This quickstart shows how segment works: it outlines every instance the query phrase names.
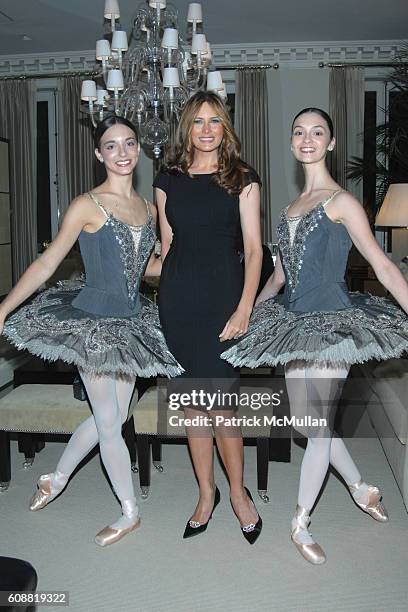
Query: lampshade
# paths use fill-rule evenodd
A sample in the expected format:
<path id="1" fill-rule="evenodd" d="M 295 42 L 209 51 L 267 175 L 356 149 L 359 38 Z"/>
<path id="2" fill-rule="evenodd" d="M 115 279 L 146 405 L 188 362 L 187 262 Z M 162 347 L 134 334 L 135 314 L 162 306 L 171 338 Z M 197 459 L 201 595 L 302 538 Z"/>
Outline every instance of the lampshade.
<path id="1" fill-rule="evenodd" d="M 96 83 L 92 80 L 85 80 L 82 82 L 81 89 L 81 99 L 87 101 L 91 100 L 93 101 L 97 99 L 96 88 Z"/>
<path id="2" fill-rule="evenodd" d="M 115 19 L 119 19 L 120 15 L 118 0 L 105 0 L 105 2 L 104 17 L 108 19 L 112 19 L 113 16 Z"/>
<path id="3" fill-rule="evenodd" d="M 192 43 L 191 52 L 192 54 L 196 54 L 199 52 L 204 54 L 207 50 L 207 45 L 206 36 L 203 34 L 199 34 L 195 33 L 192 38 Z"/>
<path id="4" fill-rule="evenodd" d="M 122 71 L 118 69 L 109 70 L 107 80 L 107 90 L 117 90 L 124 89 L 124 81 Z"/>
<path id="5" fill-rule="evenodd" d="M 408 183 L 403 183 L 401 184 L 391 184 L 388 189 L 386 196 L 379 212 L 376 218 L 375 225 L 377 226 L 390 227 L 408 227 Z"/>
<path id="6" fill-rule="evenodd" d="M 100 39 L 102 40 L 97 40 L 96 45 L 96 59 L 100 61 L 104 59 L 109 59 L 111 52 L 109 41 L 105 39 Z"/>
<path id="7" fill-rule="evenodd" d="M 220 71 L 209 71 L 207 75 L 207 91 L 213 91 L 217 92 L 217 93 L 223 89 L 224 85 L 222 79 L 222 77 Z"/>
<path id="8" fill-rule="evenodd" d="M 202 8 L 200 3 L 190 3 L 188 9 L 187 21 L 190 22 L 202 22 Z"/>
<path id="9" fill-rule="evenodd" d="M 177 49 L 178 47 L 178 30 L 173 28 L 165 28 L 164 31 L 161 46 L 164 48 Z"/>
<path id="10" fill-rule="evenodd" d="M 97 89 L 96 91 L 97 97 L 97 101 L 98 105 L 106 107 L 108 106 L 107 100 L 106 99 L 109 95 L 107 90 L 103 89 Z"/>
<path id="11" fill-rule="evenodd" d="M 113 33 L 111 46 L 112 50 L 117 51 L 126 51 L 128 48 L 127 34 L 125 31 L 117 30 Z"/>
<path id="12" fill-rule="evenodd" d="M 163 81 L 163 86 L 166 87 L 180 87 L 180 84 L 178 70 L 176 67 L 166 67 L 168 68 L 164 68 Z"/>
<path id="13" fill-rule="evenodd" d="M 158 8 L 162 9 L 166 8 L 166 0 L 149 0 L 149 5 L 153 8 L 157 9 Z"/>

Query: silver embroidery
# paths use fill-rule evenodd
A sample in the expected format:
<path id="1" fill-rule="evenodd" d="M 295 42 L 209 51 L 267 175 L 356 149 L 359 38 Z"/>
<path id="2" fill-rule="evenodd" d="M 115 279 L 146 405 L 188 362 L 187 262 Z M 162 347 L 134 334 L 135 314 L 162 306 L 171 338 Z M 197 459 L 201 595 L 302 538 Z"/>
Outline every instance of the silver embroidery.
<path id="1" fill-rule="evenodd" d="M 84 285 L 79 283 L 75 289 L 71 285 L 52 288 L 43 292 L 30 304 L 20 309 L 7 320 L 4 335 L 19 348 L 27 348 L 33 353 L 50 360 L 62 359 L 69 363 L 73 363 L 87 370 L 97 372 L 121 372 L 143 376 L 153 376 L 159 373 L 174 377 L 183 371 L 168 349 L 161 330 L 157 306 L 142 297 L 142 307 L 135 317 L 108 317 L 84 312 L 71 306 L 72 301 Z"/>
<path id="2" fill-rule="evenodd" d="M 302 268 L 304 254 L 306 250 L 306 241 L 307 237 L 317 226 L 324 213 L 324 209 L 322 203 L 301 217 L 294 233 L 293 241 L 291 242 L 289 227 L 289 222 L 287 218 L 287 208 L 282 211 L 280 222 L 277 229 L 278 241 L 280 250 L 282 257 L 282 261 L 287 277 L 290 292 L 294 291 L 298 282 L 300 272 Z"/>
<path id="3" fill-rule="evenodd" d="M 124 269 L 124 274 L 126 277 L 129 305 L 132 309 L 136 301 L 138 295 L 140 282 L 143 272 L 151 251 L 155 243 L 155 234 L 152 225 L 153 221 L 150 213 L 146 225 L 140 226 L 140 239 L 136 242 L 133 237 L 131 227 L 115 218 L 112 214 L 109 214 L 106 224 L 112 228 L 116 239 L 120 247 L 120 254 Z"/>

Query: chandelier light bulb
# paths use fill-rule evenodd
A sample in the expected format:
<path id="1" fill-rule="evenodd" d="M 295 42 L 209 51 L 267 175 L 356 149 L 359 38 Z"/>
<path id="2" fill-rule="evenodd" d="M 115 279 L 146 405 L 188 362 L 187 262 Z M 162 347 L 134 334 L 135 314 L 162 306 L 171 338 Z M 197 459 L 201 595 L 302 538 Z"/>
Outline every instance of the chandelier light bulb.
<path id="1" fill-rule="evenodd" d="M 81 89 L 81 99 L 87 101 L 95 101 L 97 98 L 96 87 L 96 83 L 92 80 L 85 80 L 82 82 Z"/>
<path id="2" fill-rule="evenodd" d="M 190 3 L 188 9 L 187 21 L 191 23 L 201 23 L 202 21 L 202 8 L 200 3 Z"/>
<path id="3" fill-rule="evenodd" d="M 118 0 L 105 0 L 104 17 L 108 19 L 119 19 L 120 17 L 120 12 Z"/>
<path id="4" fill-rule="evenodd" d="M 111 49 L 114 51 L 126 51 L 128 50 L 128 46 L 127 33 L 124 31 L 120 30 L 116 30 L 113 34 L 112 38 Z"/>
<path id="5" fill-rule="evenodd" d="M 106 85 L 108 90 L 113 90 L 115 91 L 124 89 L 124 81 L 122 71 L 118 69 L 111 69 L 108 73 L 107 81 Z"/>
<path id="6" fill-rule="evenodd" d="M 109 59 L 111 52 L 109 41 L 105 39 L 101 39 L 96 42 L 96 60 L 100 61 Z"/>

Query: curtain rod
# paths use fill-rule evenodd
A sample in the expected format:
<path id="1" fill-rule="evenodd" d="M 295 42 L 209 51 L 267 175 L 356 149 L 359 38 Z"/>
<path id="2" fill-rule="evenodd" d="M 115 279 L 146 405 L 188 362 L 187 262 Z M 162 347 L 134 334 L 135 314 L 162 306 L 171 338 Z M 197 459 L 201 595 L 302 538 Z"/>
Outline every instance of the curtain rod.
<path id="1" fill-rule="evenodd" d="M 95 77 L 101 74 L 99 71 L 70 71 L 72 72 L 46 73 L 42 73 L 22 74 L 12 75 L 0 76 L 0 81 L 15 80 L 27 80 L 31 79 L 52 78 L 56 78 L 78 76 L 86 76 Z"/>
<path id="2" fill-rule="evenodd" d="M 216 70 L 222 71 L 235 70 L 252 70 L 250 69 L 259 70 L 264 70 L 273 68 L 278 69 L 280 65 L 276 63 L 272 65 L 270 64 L 235 64 L 237 65 L 216 66 Z"/>
<path id="3" fill-rule="evenodd" d="M 340 67 L 385 67 L 408 66 L 408 62 L 353 62 L 335 63 L 331 63 L 319 62 L 318 67 L 321 68 L 329 67 L 327 68 Z"/>
<path id="4" fill-rule="evenodd" d="M 87 76 L 92 77 L 101 76 L 101 71 L 87 71 L 78 71 L 47 73 L 33 73 L 27 74 L 5 75 L 0 75 L 0 81 L 15 80 L 41 79 L 42 78 L 59 78 L 77 76 Z M 236 64 L 238 65 L 217 66 L 216 70 L 252 70 L 250 69 L 260 70 L 269 69 L 271 68 L 278 69 L 280 64 Z"/>

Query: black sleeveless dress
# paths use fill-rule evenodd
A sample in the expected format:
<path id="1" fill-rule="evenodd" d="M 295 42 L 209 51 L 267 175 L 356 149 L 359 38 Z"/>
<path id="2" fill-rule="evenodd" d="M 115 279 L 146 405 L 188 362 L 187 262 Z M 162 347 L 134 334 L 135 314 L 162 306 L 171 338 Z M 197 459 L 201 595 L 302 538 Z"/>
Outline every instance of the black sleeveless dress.
<path id="1" fill-rule="evenodd" d="M 205 379 L 237 379 L 238 371 L 220 357 L 221 352 L 232 345 L 233 341 L 220 342 L 219 335 L 238 304 L 242 293 L 244 276 L 238 253 L 240 231 L 239 196 L 231 196 L 214 182 L 214 174 L 189 175 L 160 172 L 152 184 L 166 193 L 166 216 L 173 232 L 172 244 L 163 264 L 159 293 L 159 315 L 165 337 L 170 350 L 185 370 L 183 377 Z M 246 183 L 261 182 L 256 172 L 250 169 Z"/>

